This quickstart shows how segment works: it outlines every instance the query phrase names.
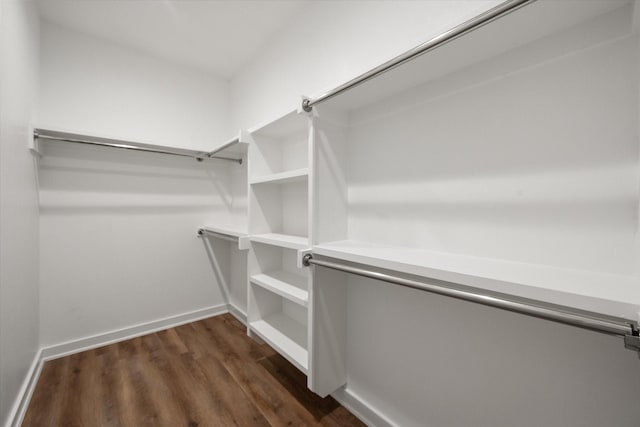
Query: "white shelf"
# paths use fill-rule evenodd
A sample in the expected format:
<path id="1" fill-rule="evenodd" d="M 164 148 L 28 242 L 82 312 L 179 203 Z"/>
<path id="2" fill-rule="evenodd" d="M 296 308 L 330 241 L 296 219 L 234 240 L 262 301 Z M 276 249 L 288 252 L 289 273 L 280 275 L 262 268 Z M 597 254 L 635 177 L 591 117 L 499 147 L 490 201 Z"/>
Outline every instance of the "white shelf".
<path id="1" fill-rule="evenodd" d="M 594 312 L 602 314 L 636 320 L 640 318 L 640 278 L 538 265 L 407 248 L 380 245 L 348 240 L 344 240 L 313 246 L 313 253 L 346 261 L 358 263 L 424 277 L 432 278 L 521 297 L 528 298 Z"/>
<path id="2" fill-rule="evenodd" d="M 242 138 L 239 136 L 230 139 L 209 150 L 210 152 L 218 150 L 213 156 L 226 156 L 233 155 L 242 156 L 247 155 L 248 143 L 240 140 Z"/>
<path id="3" fill-rule="evenodd" d="M 238 238 L 247 236 L 248 234 L 247 232 L 232 227 L 220 226 L 212 226 L 207 225 L 200 227 L 207 231 L 224 235 L 231 237 Z"/>
<path id="4" fill-rule="evenodd" d="M 255 242 L 262 243 L 285 248 L 298 250 L 308 248 L 309 246 L 309 242 L 307 237 L 303 237 L 276 233 L 266 233 L 264 234 L 250 235 L 250 241 Z"/>
<path id="5" fill-rule="evenodd" d="M 261 338 L 302 371 L 306 374 L 308 367 L 308 353 L 306 347 L 307 335 L 306 328 L 292 319 L 281 313 L 274 313 L 262 319 L 250 322 L 250 328 Z"/>
<path id="6" fill-rule="evenodd" d="M 307 278 L 299 275 L 284 271 L 274 271 L 266 273 L 253 275 L 250 279 L 251 283 L 260 286 L 285 298 L 297 304 L 307 307 L 308 303 Z"/>
<path id="7" fill-rule="evenodd" d="M 308 168 L 300 168 L 302 169 L 297 169 L 273 174 L 256 177 L 250 180 L 250 184 L 254 185 L 257 184 L 263 184 L 267 183 L 274 184 L 280 184 L 304 181 L 308 178 L 309 170 Z"/>

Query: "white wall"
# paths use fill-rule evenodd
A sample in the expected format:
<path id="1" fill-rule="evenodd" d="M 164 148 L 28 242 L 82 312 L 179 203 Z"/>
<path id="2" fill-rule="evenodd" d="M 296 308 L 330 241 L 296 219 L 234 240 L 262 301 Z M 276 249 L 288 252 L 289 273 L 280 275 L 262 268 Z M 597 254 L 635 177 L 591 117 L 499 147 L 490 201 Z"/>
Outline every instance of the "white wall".
<path id="1" fill-rule="evenodd" d="M 231 80 L 231 101 L 232 121 L 235 128 L 248 128 L 263 124 L 285 114 L 300 105 L 302 95 L 309 96 L 318 95 L 337 86 L 499 3 L 499 0 L 438 0 L 434 1 L 367 1 L 311 2 L 296 19 L 264 47 L 257 56 Z"/>
<path id="2" fill-rule="evenodd" d="M 199 163 L 192 159 L 52 142 L 43 144 L 45 154 L 40 163 L 41 285 L 41 344 L 46 347 L 223 304 L 224 296 L 202 240 L 195 237 L 198 226 L 216 221 L 229 224 L 232 204 L 230 171 L 244 166 L 217 161 Z M 224 141 L 226 129 L 227 83 L 199 72 L 167 63 L 109 43 L 44 23 L 42 37 L 42 63 L 40 124 L 100 136 L 110 136 L 205 150 Z"/>
<path id="3" fill-rule="evenodd" d="M 28 127 L 35 117 L 38 80 L 38 19 L 36 10 L 30 1 L 0 1 L 0 239 L 0 424 L 4 425 L 14 414 L 22 384 L 27 378 L 28 370 L 38 351 L 38 206 L 35 165 L 27 147 Z"/>
<path id="4" fill-rule="evenodd" d="M 347 390 L 361 398 L 396 425 L 406 427 L 485 427 L 506 426 L 529 427 L 599 427 L 604 426 L 635 427 L 640 413 L 637 397 L 640 392 L 640 361 L 636 352 L 625 349 L 622 339 L 551 322 L 368 279 L 353 276 L 348 280 L 347 315 Z"/>
<path id="5" fill-rule="evenodd" d="M 95 135 L 193 149 L 210 150 L 232 136 L 228 121 L 228 84 L 225 80 L 203 72 L 167 62 L 119 45 L 44 22 L 42 30 L 42 59 L 41 94 L 39 106 L 39 126 Z"/>

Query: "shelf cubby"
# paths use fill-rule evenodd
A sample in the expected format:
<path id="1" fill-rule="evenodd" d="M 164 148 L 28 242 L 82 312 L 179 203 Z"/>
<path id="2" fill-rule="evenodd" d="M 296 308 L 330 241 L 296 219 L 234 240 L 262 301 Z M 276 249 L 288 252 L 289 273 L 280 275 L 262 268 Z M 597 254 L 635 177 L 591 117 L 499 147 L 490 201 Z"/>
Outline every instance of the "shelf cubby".
<path id="1" fill-rule="evenodd" d="M 306 307 L 308 303 L 308 294 L 307 287 L 308 277 L 281 270 L 276 270 L 268 272 L 257 274 L 250 277 L 250 282 L 255 285 L 260 286 L 290 301 Z"/>
<path id="2" fill-rule="evenodd" d="M 255 177 L 250 180 L 250 185 L 263 184 L 283 184 L 293 182 L 298 182 L 307 180 L 309 171 L 308 168 L 302 168 L 298 169 L 290 170 L 283 172 L 277 173 Z"/>
<path id="3" fill-rule="evenodd" d="M 306 117 L 295 112 L 291 112 L 275 121 L 251 131 L 252 144 L 250 148 L 251 168 L 251 178 L 274 175 L 307 168 L 309 163 L 308 159 L 309 155 L 308 125 Z"/>

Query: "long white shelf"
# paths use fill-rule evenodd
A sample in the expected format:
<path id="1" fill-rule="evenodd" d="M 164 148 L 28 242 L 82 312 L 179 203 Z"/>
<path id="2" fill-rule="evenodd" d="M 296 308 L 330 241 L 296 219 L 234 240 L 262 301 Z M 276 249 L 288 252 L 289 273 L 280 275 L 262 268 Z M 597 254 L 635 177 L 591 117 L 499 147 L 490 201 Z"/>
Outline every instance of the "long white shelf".
<path id="1" fill-rule="evenodd" d="M 539 265 L 407 248 L 379 245 L 349 240 L 344 240 L 313 246 L 313 253 L 342 260 L 429 278 L 437 279 L 525 298 L 533 299 L 632 320 L 640 320 L 640 278 Z"/>
<path id="2" fill-rule="evenodd" d="M 276 233 L 267 233 L 252 235 L 248 238 L 253 242 L 262 243 L 280 247 L 298 250 L 308 248 L 309 246 L 309 242 L 307 237 L 303 237 Z"/>
<path id="3" fill-rule="evenodd" d="M 289 317 L 281 313 L 274 313 L 262 319 L 250 322 L 249 327 L 261 338 L 275 349 L 288 360 L 306 374 L 308 367 L 308 353 L 306 348 L 307 336 L 306 328 Z"/>
<path id="4" fill-rule="evenodd" d="M 249 234 L 245 231 L 231 227 L 221 226 L 214 226 L 206 225 L 201 227 L 203 229 L 215 233 L 237 238 L 244 237 Z"/>
<path id="5" fill-rule="evenodd" d="M 254 185 L 261 184 L 281 184 L 304 181 L 308 178 L 309 170 L 308 168 L 300 168 L 302 169 L 291 170 L 273 174 L 255 177 L 250 179 L 250 184 Z"/>
<path id="6" fill-rule="evenodd" d="M 282 270 L 254 275 L 250 277 L 250 282 L 264 288 L 302 306 L 307 307 L 308 303 L 307 278 L 303 276 L 298 275 Z"/>

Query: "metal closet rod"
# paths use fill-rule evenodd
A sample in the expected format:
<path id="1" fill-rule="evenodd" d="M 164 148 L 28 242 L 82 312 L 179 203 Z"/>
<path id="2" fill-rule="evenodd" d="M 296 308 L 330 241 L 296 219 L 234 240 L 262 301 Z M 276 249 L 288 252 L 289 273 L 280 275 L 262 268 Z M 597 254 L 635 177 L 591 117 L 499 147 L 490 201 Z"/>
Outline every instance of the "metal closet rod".
<path id="1" fill-rule="evenodd" d="M 236 243 L 238 242 L 238 239 L 224 234 L 204 229 L 205 228 L 201 228 L 197 230 L 198 237 L 203 237 L 207 235 L 224 240 L 225 240 Z"/>
<path id="2" fill-rule="evenodd" d="M 321 103 L 361 84 L 418 57 L 419 56 L 438 48 L 468 33 L 480 28 L 496 19 L 504 16 L 536 0 L 508 0 L 489 10 L 447 31 L 382 64 L 327 92 L 313 99 L 304 99 L 302 102 L 302 107 L 304 111 L 310 112 L 314 105 Z"/>
<path id="3" fill-rule="evenodd" d="M 97 137 L 46 130 L 44 129 L 35 129 L 33 135 L 34 140 L 50 140 L 91 145 L 115 148 L 138 151 L 158 153 L 191 158 L 201 161 L 204 159 L 213 159 L 231 161 L 242 164 L 242 158 L 236 158 L 210 155 L 211 153 L 202 152 L 193 150 L 174 148 L 156 145 Z"/>
<path id="4" fill-rule="evenodd" d="M 303 257 L 303 266 L 315 265 L 407 287 L 497 308 L 599 332 L 623 337 L 626 348 L 637 351 L 640 357 L 640 339 L 637 321 L 601 315 L 596 313 L 582 311 L 563 306 L 527 299 L 513 299 L 470 290 L 463 290 L 455 287 L 455 284 L 433 279 L 431 283 L 413 280 L 335 262 L 315 259 L 312 254 L 308 254 Z"/>

